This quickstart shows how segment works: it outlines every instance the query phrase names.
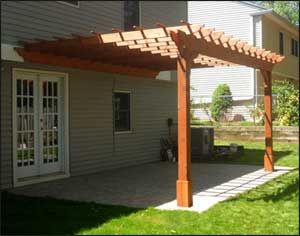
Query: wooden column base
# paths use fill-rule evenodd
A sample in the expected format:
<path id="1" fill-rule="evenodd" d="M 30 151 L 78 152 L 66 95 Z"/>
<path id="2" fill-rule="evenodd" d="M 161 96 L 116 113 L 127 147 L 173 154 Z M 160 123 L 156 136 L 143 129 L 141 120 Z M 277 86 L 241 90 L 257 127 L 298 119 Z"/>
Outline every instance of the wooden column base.
<path id="1" fill-rule="evenodd" d="M 181 207 L 190 207 L 193 205 L 192 198 L 192 188 L 191 181 L 183 180 L 177 180 L 176 184 L 177 194 L 177 205 Z"/>
<path id="2" fill-rule="evenodd" d="M 274 170 L 274 157 L 271 155 L 269 155 L 265 154 L 264 157 L 264 170 L 266 171 L 273 172 Z"/>

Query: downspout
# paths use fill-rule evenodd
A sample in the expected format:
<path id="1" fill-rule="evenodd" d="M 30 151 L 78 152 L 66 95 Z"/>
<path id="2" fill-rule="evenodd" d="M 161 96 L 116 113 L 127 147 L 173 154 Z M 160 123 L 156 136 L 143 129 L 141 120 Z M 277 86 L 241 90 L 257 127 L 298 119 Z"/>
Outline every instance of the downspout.
<path id="1" fill-rule="evenodd" d="M 253 80 L 253 108 L 256 108 L 257 104 L 257 86 L 256 73 L 256 69 L 254 68 L 252 68 L 252 76 L 251 76 Z M 251 19 L 250 28 L 250 44 L 253 44 L 251 45 L 256 46 L 255 44 L 256 44 L 255 38 L 256 36 L 255 25 L 254 16 L 252 15 L 250 15 Z M 253 121 L 255 124 L 255 116 L 253 116 Z"/>

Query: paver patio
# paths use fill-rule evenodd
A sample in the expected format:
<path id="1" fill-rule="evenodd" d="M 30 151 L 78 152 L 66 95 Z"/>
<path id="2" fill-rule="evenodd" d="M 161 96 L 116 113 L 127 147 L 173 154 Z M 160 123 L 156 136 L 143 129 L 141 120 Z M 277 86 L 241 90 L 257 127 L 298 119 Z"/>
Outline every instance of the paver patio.
<path id="1" fill-rule="evenodd" d="M 276 167 L 274 172 L 264 172 L 260 166 L 196 163 L 192 163 L 191 167 L 193 186 L 193 196 L 194 206 L 190 208 L 179 208 L 176 204 L 176 190 L 175 181 L 177 178 L 177 163 L 155 162 L 136 166 L 126 167 L 110 170 L 88 175 L 80 176 L 27 186 L 15 188 L 10 192 L 30 196 L 47 196 L 64 199 L 83 201 L 92 201 L 105 204 L 122 205 L 133 207 L 147 207 L 152 206 L 161 209 L 181 209 L 197 211 L 202 211 L 207 209 L 218 202 L 226 199 L 239 193 L 255 187 L 292 169 L 285 167 Z"/>

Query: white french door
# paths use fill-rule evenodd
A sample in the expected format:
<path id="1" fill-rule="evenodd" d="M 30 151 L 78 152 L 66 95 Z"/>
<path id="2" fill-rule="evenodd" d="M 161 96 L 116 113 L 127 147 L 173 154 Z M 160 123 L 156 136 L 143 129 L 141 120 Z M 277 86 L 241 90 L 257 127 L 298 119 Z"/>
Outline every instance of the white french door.
<path id="1" fill-rule="evenodd" d="M 55 173 L 64 172 L 65 168 L 64 152 L 65 146 L 64 119 L 64 77 L 54 74 L 54 75 L 43 73 L 20 71 L 16 71 L 13 77 L 14 101 L 13 105 L 14 113 L 14 137 L 14 174 L 17 180 L 28 177 L 44 176 L 51 173 Z"/>
<path id="2" fill-rule="evenodd" d="M 40 78 L 39 85 L 40 92 L 39 101 L 40 108 L 39 113 L 39 124 L 40 132 L 39 139 L 40 147 L 39 151 L 40 163 L 40 174 L 46 174 L 55 172 L 59 172 L 62 162 L 61 144 L 59 141 L 61 138 L 61 134 L 62 130 L 61 126 L 60 103 L 60 82 L 58 78 L 49 78 L 45 77 Z"/>

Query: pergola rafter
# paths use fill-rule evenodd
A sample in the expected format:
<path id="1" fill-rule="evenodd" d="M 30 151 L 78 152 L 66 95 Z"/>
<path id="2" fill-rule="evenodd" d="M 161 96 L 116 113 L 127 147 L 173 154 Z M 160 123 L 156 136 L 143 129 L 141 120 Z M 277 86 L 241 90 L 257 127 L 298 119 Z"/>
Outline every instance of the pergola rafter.
<path id="1" fill-rule="evenodd" d="M 200 24 L 190 24 L 181 20 L 182 25 L 178 26 L 168 27 L 161 23 L 157 23 L 158 28 L 146 29 L 142 27 L 134 27 L 134 31 L 123 32 L 118 29 L 112 29 L 112 33 L 103 34 L 98 32 L 91 32 L 92 36 L 87 37 L 73 34 L 71 38 L 62 38 L 56 37 L 52 41 L 40 39 L 36 39 L 37 42 L 23 42 L 24 47 L 15 49 L 26 61 L 36 63 L 47 64 L 74 68 L 135 76 L 155 78 L 160 71 L 177 70 L 178 90 L 178 163 L 177 198 L 178 205 L 187 207 L 192 205 L 192 187 L 190 177 L 190 68 L 197 68 L 242 65 L 255 68 L 261 70 L 264 79 L 265 125 L 265 144 L 264 167 L 266 171 L 274 171 L 272 135 L 272 115 L 271 72 L 275 64 L 280 62 L 285 58 L 265 49 L 261 49 L 233 37 Z"/>

